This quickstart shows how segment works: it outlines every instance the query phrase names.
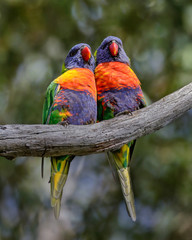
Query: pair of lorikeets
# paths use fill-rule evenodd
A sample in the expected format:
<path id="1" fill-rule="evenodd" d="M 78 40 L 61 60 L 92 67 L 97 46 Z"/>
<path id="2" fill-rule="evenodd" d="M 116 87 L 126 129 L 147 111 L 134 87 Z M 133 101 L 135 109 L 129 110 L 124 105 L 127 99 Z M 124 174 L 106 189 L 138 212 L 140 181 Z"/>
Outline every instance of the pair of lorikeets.
<path id="1" fill-rule="evenodd" d="M 62 75 L 55 79 L 49 86 L 47 90 L 43 111 L 43 124 L 55 124 L 60 123 L 65 125 L 70 124 L 79 125 L 95 123 L 97 121 L 107 120 L 116 116 L 123 112 L 132 112 L 145 106 L 145 100 L 140 86 L 140 82 L 135 74 L 130 67 L 130 61 L 123 48 L 122 41 L 116 37 L 110 36 L 105 38 L 95 53 L 95 59 L 91 52 L 91 49 L 89 45 L 82 43 L 75 45 L 69 52 L 66 58 L 63 70 Z M 108 157 L 112 159 L 115 164 L 129 215 L 134 222 L 136 220 L 136 216 L 134 204 L 134 197 L 131 185 L 130 172 L 130 164 L 131 158 L 136 141 L 131 141 L 123 146 L 118 150 L 112 152 L 108 152 Z M 65 184 L 71 162 L 75 156 L 71 155 L 65 155 L 67 156 L 51 157 L 51 176 L 50 180 L 51 186 L 51 205 L 54 209 L 55 218 L 58 218 L 60 213 L 61 200 L 63 188 Z"/>

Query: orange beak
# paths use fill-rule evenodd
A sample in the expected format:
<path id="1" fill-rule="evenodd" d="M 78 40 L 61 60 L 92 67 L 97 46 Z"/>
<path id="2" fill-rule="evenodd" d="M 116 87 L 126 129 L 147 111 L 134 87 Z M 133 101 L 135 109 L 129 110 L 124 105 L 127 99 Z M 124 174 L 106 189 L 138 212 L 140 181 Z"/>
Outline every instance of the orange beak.
<path id="1" fill-rule="evenodd" d="M 118 47 L 117 43 L 113 41 L 110 45 L 109 48 L 110 52 L 112 56 L 117 56 L 118 52 Z"/>
<path id="2" fill-rule="evenodd" d="M 88 62 L 91 57 L 91 53 L 90 49 L 86 46 L 81 50 L 82 57 L 84 60 L 84 61 Z"/>

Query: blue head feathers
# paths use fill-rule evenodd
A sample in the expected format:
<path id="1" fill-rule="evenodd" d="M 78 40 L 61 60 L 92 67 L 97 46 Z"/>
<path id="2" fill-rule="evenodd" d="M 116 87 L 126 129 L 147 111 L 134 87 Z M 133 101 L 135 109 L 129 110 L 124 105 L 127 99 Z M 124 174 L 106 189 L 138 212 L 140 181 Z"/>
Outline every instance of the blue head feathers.
<path id="1" fill-rule="evenodd" d="M 80 43 L 71 48 L 71 49 L 68 54 L 65 60 L 65 68 L 69 69 L 76 68 L 87 68 L 92 71 L 94 72 L 95 65 L 95 61 L 93 56 L 91 52 L 91 49 L 89 45 L 84 43 Z"/>
<path id="2" fill-rule="evenodd" d="M 123 46 L 122 42 L 119 38 L 112 36 L 108 36 L 110 37 L 105 38 L 97 50 L 96 61 L 96 65 L 106 62 L 111 62 L 115 61 L 125 63 L 130 65 L 130 61 L 123 48 Z"/>

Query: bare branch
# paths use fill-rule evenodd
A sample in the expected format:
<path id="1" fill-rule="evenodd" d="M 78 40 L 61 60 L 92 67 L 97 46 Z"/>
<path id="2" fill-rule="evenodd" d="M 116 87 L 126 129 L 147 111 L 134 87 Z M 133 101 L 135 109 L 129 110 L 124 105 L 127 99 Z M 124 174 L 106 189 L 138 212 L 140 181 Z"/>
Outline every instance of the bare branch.
<path id="1" fill-rule="evenodd" d="M 183 114 L 183 113 L 192 108 L 192 83 L 191 83 L 181 89 L 167 96 L 147 107 L 138 111 L 135 111 L 132 116 L 126 115 L 120 116 L 116 118 L 91 125 L 78 126 L 72 125 L 65 127 L 58 125 L 0 125 L 0 155 L 11 159 L 20 156 L 56 156 L 68 154 L 79 155 L 83 155 L 115 149 L 119 147 L 123 144 L 129 141 L 151 133 L 163 127 Z"/>

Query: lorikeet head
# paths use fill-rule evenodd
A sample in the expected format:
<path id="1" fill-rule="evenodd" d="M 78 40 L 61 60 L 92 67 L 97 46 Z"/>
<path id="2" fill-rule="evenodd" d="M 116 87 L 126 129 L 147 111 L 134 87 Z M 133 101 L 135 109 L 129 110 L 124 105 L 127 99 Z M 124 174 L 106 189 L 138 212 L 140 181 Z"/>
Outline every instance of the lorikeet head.
<path id="1" fill-rule="evenodd" d="M 123 46 L 122 42 L 119 38 L 112 36 L 108 36 L 110 37 L 105 38 L 97 50 L 96 57 L 96 65 L 106 62 L 113 62 L 115 61 L 125 63 L 130 65 L 130 61 L 123 48 Z"/>
<path id="2" fill-rule="evenodd" d="M 65 60 L 65 67 L 66 69 L 79 68 L 87 68 L 91 70 L 92 71 L 94 71 L 95 65 L 95 61 L 93 55 L 92 55 L 90 46 L 84 43 L 80 43 L 71 48 L 71 49 L 68 54 Z"/>

